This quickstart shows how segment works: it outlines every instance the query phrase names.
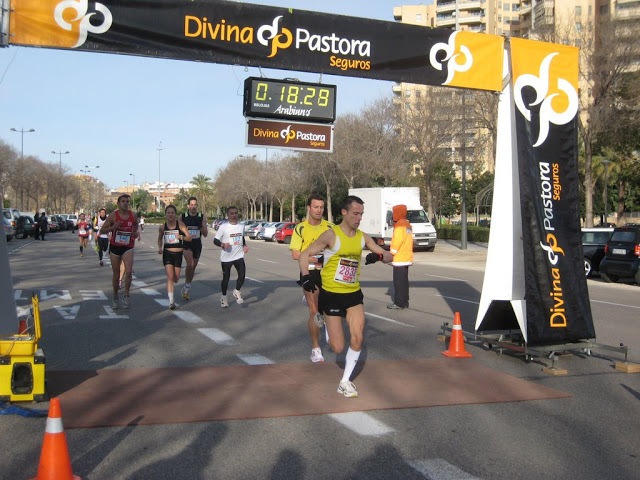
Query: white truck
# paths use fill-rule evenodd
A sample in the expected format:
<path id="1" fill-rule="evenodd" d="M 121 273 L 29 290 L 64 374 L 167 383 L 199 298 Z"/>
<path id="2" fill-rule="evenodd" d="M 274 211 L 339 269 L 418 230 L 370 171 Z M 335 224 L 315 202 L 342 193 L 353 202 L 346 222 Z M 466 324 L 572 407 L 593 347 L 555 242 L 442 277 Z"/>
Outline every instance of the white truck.
<path id="1" fill-rule="evenodd" d="M 403 204 L 407 206 L 407 219 L 412 225 L 414 244 L 414 249 L 425 249 L 429 251 L 434 251 L 437 240 L 437 234 L 420 202 L 420 189 L 416 187 L 385 187 L 381 188 L 357 188 L 349 189 L 349 195 L 356 195 L 364 201 L 364 213 L 359 229 L 368 234 L 380 245 L 390 245 L 393 232 L 393 225 L 392 210 L 395 205 Z"/>

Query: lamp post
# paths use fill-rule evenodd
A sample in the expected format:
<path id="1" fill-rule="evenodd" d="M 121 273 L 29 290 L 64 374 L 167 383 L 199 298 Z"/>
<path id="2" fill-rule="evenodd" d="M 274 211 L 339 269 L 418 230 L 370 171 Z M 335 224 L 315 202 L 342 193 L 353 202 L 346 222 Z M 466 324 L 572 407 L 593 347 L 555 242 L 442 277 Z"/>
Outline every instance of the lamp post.
<path id="1" fill-rule="evenodd" d="M 85 171 L 88 175 L 90 178 L 91 183 L 91 187 L 89 190 L 89 215 L 91 216 L 93 211 L 93 207 L 92 192 L 93 188 L 95 187 L 94 182 L 95 179 L 91 176 L 91 170 L 96 169 L 101 167 L 99 165 L 93 166 L 91 166 L 85 165 Z"/>
<path id="2" fill-rule="evenodd" d="M 158 151 L 158 201 L 157 210 L 160 211 L 160 207 L 161 205 L 160 201 L 161 195 L 161 183 L 160 185 L 161 179 L 160 171 L 161 161 L 161 151 L 163 150 L 162 146 L 162 142 L 160 141 L 157 149 Z"/>
<path id="3" fill-rule="evenodd" d="M 63 203 L 63 197 L 66 197 L 66 182 L 64 181 L 61 162 L 62 156 L 62 155 L 71 153 L 68 151 L 64 151 L 64 152 L 61 150 L 57 152 L 53 150 L 50 152 L 53 154 L 59 155 L 59 172 L 63 183 L 63 187 L 64 193 L 62 190 L 60 193 L 60 202 L 59 206 L 64 210 L 66 210 L 66 201 L 64 206 L 62 205 Z"/>
<path id="4" fill-rule="evenodd" d="M 21 133 L 21 160 L 24 156 L 24 133 L 30 133 L 35 132 L 35 128 L 34 130 L 33 128 L 28 130 L 22 129 L 19 130 L 15 128 L 11 128 L 10 131 L 18 132 Z"/>
<path id="5" fill-rule="evenodd" d="M 608 166 L 612 161 L 609 159 L 605 158 L 601 161 L 604 166 L 604 175 L 605 173 L 604 180 L 604 220 L 605 226 L 608 226 Z"/>
<path id="6" fill-rule="evenodd" d="M 129 173 L 129 176 L 132 176 L 132 181 L 133 183 L 131 185 L 131 195 L 132 197 L 134 210 L 136 209 L 135 198 L 134 199 L 135 189 L 135 174 L 131 173 Z"/>

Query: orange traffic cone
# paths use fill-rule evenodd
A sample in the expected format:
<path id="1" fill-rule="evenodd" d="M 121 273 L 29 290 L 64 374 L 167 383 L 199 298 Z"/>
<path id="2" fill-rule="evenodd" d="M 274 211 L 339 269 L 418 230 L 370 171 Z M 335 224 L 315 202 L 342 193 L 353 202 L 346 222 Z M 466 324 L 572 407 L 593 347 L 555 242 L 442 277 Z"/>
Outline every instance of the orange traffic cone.
<path id="1" fill-rule="evenodd" d="M 30 480 L 82 480 L 72 473 L 66 438 L 64 431 L 61 415 L 60 400 L 57 398 L 52 398 L 50 402 L 49 414 L 47 419 L 45 433 L 38 471 L 38 476 Z"/>
<path id="2" fill-rule="evenodd" d="M 466 351 L 464 343 L 464 336 L 462 332 L 460 313 L 456 311 L 454 318 L 454 324 L 452 329 L 452 333 L 449 345 L 449 350 L 440 353 L 448 357 L 461 358 L 470 358 L 473 356 Z"/>
<path id="3" fill-rule="evenodd" d="M 18 334 L 21 335 L 29 334 L 28 333 L 28 329 L 27 324 L 25 319 L 21 319 L 19 322 Z"/>

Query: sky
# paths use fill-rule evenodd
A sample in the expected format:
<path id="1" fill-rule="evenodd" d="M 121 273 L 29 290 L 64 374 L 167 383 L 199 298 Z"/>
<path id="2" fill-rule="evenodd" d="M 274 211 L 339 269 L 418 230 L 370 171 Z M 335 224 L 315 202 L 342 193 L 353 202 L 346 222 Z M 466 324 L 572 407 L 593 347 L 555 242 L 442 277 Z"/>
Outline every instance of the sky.
<path id="1" fill-rule="evenodd" d="M 357 112 L 380 97 L 390 96 L 393 82 L 326 75 L 269 69 L 63 50 L 11 46 L 0 49 L 0 138 L 20 152 L 23 144 L 24 155 L 33 155 L 57 168 L 60 162 L 69 174 L 87 172 L 111 188 L 123 187 L 134 182 L 187 182 L 200 173 L 213 179 L 217 171 L 238 155 L 254 155 L 263 160 L 283 151 L 245 146 L 245 122 L 242 112 L 244 78 L 252 76 L 275 78 L 295 77 L 302 81 L 337 84 L 337 116 Z M 256 0 L 248 3 L 284 7 L 393 21 L 393 6 L 411 3 L 386 0 L 325 0 L 321 2 L 309 0 Z M 33 133 L 12 132 L 11 128 L 18 130 L 36 129 Z"/>

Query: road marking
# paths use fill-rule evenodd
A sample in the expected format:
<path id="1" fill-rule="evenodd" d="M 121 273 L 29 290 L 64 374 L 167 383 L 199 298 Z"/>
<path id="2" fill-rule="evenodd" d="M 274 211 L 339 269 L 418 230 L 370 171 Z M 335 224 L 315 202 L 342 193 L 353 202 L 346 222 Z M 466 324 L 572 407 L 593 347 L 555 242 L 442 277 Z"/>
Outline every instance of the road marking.
<path id="1" fill-rule="evenodd" d="M 438 278 L 443 279 L 457 281 L 466 281 L 466 280 L 450 277 L 441 276 L 429 274 L 425 274 L 425 276 L 430 277 Z"/>
<path id="2" fill-rule="evenodd" d="M 431 480 L 479 480 L 479 478 L 473 476 L 442 459 L 428 459 L 424 460 L 419 460 L 407 461 L 407 464 L 427 478 Z"/>
<path id="3" fill-rule="evenodd" d="M 229 346 L 238 345 L 238 342 L 233 339 L 233 338 L 222 331 L 218 329 L 214 328 L 198 328 L 197 330 L 204 335 L 216 343 L 220 345 L 225 345 Z"/>
<path id="4" fill-rule="evenodd" d="M 380 436 L 395 433 L 393 429 L 381 422 L 377 420 L 370 415 L 362 412 L 346 412 L 348 413 L 330 414 L 329 416 L 349 429 L 362 436 Z"/>
<path id="5" fill-rule="evenodd" d="M 182 320 L 189 323 L 204 323 L 204 321 L 198 316 L 191 312 L 185 311 L 173 311 L 174 315 L 175 315 Z"/>
<path id="6" fill-rule="evenodd" d="M 169 302 L 168 298 L 163 298 L 165 299 L 155 299 L 156 302 L 160 305 L 164 307 L 168 307 L 169 306 Z"/>
<path id="7" fill-rule="evenodd" d="M 261 365 L 272 364 L 276 363 L 265 357 L 258 354 L 237 354 L 237 357 L 244 362 L 250 365 Z"/>
<path id="8" fill-rule="evenodd" d="M 139 290 L 147 295 L 155 296 L 156 295 L 160 295 L 160 292 L 152 288 L 142 288 Z"/>
<path id="9" fill-rule="evenodd" d="M 436 294 L 435 296 L 436 296 L 450 300 L 454 300 L 462 302 L 470 303 L 475 304 L 479 304 L 479 302 L 462 299 L 454 297 L 450 297 Z"/>
<path id="10" fill-rule="evenodd" d="M 137 280 L 132 280 L 131 284 L 136 287 L 146 287 L 148 286 L 145 282 Z"/>
<path id="11" fill-rule="evenodd" d="M 122 319 L 129 318 L 128 315 L 120 315 L 116 314 L 112 308 L 108 306 L 103 306 L 103 307 L 107 313 L 107 315 L 100 315 L 99 318 L 102 319 Z"/>
<path id="12" fill-rule="evenodd" d="M 385 317 L 370 313 L 369 312 L 365 312 L 365 316 L 366 315 L 373 317 L 390 322 L 396 324 L 413 328 L 415 328 L 415 326 L 401 322 Z"/>
<path id="13" fill-rule="evenodd" d="M 640 306 L 635 306 L 631 305 L 623 304 L 608 302 L 603 301 L 591 300 L 592 303 L 599 303 L 608 305 L 625 307 L 629 308 L 640 309 Z"/>
<path id="14" fill-rule="evenodd" d="M 275 264 L 280 262 L 278 262 L 272 261 L 258 258 L 259 261 L 268 262 L 266 263 L 271 263 Z"/>
<path id="15" fill-rule="evenodd" d="M 264 281 L 262 281 L 255 279 L 251 277 L 245 276 L 245 278 L 256 282 L 259 283 L 264 284 Z"/>

